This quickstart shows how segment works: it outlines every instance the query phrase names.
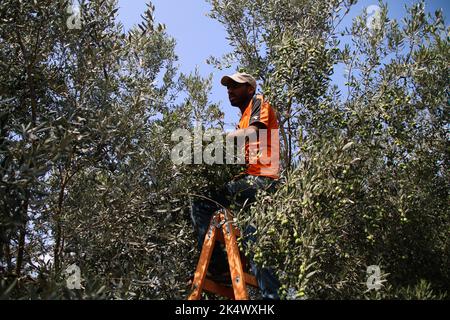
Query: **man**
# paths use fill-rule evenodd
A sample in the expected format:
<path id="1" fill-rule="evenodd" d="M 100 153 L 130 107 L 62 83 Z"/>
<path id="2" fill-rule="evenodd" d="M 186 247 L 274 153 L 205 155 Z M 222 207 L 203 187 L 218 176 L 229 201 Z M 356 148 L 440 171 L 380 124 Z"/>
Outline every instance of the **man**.
<path id="1" fill-rule="evenodd" d="M 246 169 L 244 174 L 233 180 L 211 197 L 211 201 L 200 199 L 193 200 L 191 211 L 191 217 L 198 236 L 198 248 L 201 250 L 206 232 L 213 214 L 220 208 L 217 204 L 228 208 L 233 204 L 243 207 L 255 201 L 255 197 L 258 191 L 262 189 L 269 190 L 273 189 L 275 182 L 279 177 L 279 152 L 278 123 L 275 112 L 267 101 L 261 96 L 255 95 L 257 85 L 254 77 L 245 73 L 237 73 L 230 76 L 226 76 L 221 79 L 221 84 L 227 87 L 229 99 L 232 106 L 240 108 L 241 118 L 237 130 L 227 135 L 227 140 L 241 139 L 247 137 L 249 141 L 245 145 L 245 153 Z M 271 269 L 258 269 L 250 258 L 251 268 L 256 277 L 263 299 L 280 299 L 277 292 L 280 284 Z M 223 250 L 216 244 L 211 259 L 208 276 L 215 280 L 230 279 L 228 267 Z M 249 227 L 244 233 L 244 240 L 249 241 L 254 241 L 252 234 L 256 229 Z"/>

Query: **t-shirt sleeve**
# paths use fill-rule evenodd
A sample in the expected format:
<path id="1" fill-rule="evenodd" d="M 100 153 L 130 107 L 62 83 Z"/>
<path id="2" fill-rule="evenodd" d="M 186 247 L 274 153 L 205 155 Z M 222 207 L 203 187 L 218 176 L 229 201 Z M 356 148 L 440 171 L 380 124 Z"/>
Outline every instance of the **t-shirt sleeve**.
<path id="1" fill-rule="evenodd" d="M 262 101 L 262 99 L 258 98 L 254 98 L 252 104 L 251 117 L 250 115 L 249 126 L 254 125 L 258 123 L 262 123 L 267 129 L 269 125 L 269 115 L 270 107 L 269 103 Z"/>

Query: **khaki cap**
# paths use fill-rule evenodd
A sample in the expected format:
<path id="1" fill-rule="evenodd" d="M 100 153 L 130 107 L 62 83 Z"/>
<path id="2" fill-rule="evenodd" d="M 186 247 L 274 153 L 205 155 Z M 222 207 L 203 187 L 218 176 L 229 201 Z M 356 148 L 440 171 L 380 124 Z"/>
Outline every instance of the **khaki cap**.
<path id="1" fill-rule="evenodd" d="M 221 84 L 225 86 L 227 86 L 232 82 L 243 83 L 247 83 L 251 85 L 255 90 L 257 86 L 255 78 L 251 75 L 246 73 L 236 73 L 228 76 L 224 76 L 221 80 Z"/>

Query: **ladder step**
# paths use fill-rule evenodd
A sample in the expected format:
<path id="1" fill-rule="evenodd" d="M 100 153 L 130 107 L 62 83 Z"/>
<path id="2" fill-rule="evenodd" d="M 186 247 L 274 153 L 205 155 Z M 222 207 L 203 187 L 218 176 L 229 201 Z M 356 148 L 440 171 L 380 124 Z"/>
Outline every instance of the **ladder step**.
<path id="1" fill-rule="evenodd" d="M 226 297 L 230 299 L 234 299 L 235 298 L 233 289 L 234 288 L 221 285 L 209 279 L 205 279 L 203 288 L 207 291 Z"/>
<path id="2" fill-rule="evenodd" d="M 258 288 L 258 284 L 255 276 L 248 274 L 249 273 L 244 273 L 245 282 L 250 285 L 256 288 Z"/>

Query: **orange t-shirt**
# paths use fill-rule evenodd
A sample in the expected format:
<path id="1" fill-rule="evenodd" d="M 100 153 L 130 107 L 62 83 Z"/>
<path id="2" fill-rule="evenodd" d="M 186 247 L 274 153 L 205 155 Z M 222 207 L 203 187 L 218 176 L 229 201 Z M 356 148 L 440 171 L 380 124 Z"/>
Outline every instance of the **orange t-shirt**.
<path id="1" fill-rule="evenodd" d="M 239 129 L 249 128 L 248 127 L 257 123 L 261 123 L 266 127 L 263 129 L 259 128 L 257 137 L 249 140 L 245 147 L 247 168 L 246 173 L 250 175 L 259 176 L 265 176 L 275 179 L 279 179 L 279 128 L 276 114 L 268 102 L 264 100 L 263 96 L 258 95 L 253 98 L 242 115 L 239 124 Z"/>

